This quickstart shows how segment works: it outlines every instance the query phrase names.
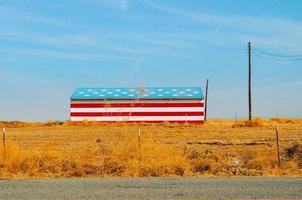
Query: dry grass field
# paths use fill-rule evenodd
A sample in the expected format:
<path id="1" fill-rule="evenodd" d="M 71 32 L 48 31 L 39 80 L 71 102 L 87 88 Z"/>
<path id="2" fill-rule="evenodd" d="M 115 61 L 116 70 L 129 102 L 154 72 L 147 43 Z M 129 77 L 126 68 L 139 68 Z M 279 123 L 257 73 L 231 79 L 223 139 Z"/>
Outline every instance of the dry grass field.
<path id="1" fill-rule="evenodd" d="M 234 175 L 243 176 L 302 176 L 302 119 L 276 119 L 264 120 L 258 117 L 253 122 L 224 120 L 211 120 L 205 125 L 193 125 L 162 123 L 164 124 L 100 124 L 85 122 L 79 124 L 50 122 L 46 123 L 40 123 L 0 122 L 0 127 L 6 127 L 6 147 L 4 152 L 2 143 L 0 149 L 0 178 L 54 177 L 76 177 L 117 176 L 132 177 L 143 176 L 230 176 Z M 278 124 L 279 130 L 281 165 L 276 164 L 276 151 L 275 128 Z M 141 133 L 140 140 L 138 133 L 140 129 Z"/>

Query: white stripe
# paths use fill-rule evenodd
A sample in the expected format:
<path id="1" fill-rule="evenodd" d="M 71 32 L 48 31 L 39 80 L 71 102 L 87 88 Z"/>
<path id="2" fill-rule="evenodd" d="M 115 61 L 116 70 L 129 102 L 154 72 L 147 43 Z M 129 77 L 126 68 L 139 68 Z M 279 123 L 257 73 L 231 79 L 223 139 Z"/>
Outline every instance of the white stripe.
<path id="1" fill-rule="evenodd" d="M 82 121 L 86 120 L 91 121 L 199 121 L 204 120 L 204 117 L 202 116 L 160 116 L 131 116 L 129 117 L 71 117 L 71 121 Z"/>
<path id="2" fill-rule="evenodd" d="M 71 112 L 92 112 L 90 113 L 97 112 L 202 112 L 204 111 L 204 107 L 162 107 L 149 107 L 151 108 L 143 107 L 136 107 L 134 108 L 71 108 Z"/>

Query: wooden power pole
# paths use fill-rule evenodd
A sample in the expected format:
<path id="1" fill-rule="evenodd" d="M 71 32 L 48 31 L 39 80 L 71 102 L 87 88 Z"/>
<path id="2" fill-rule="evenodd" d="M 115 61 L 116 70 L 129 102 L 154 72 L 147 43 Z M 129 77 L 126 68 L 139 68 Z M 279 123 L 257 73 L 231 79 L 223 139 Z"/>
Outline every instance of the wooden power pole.
<path id="1" fill-rule="evenodd" d="M 252 71 L 251 70 L 251 42 L 248 42 L 248 99 L 249 115 L 249 120 L 252 120 L 252 95 L 251 86 L 251 82 L 252 74 L 251 76 Z"/>
<path id="2" fill-rule="evenodd" d="M 206 84 L 206 88 L 205 101 L 205 108 L 204 119 L 206 122 L 207 118 L 207 114 L 208 100 L 208 82 L 209 82 L 207 78 Z"/>

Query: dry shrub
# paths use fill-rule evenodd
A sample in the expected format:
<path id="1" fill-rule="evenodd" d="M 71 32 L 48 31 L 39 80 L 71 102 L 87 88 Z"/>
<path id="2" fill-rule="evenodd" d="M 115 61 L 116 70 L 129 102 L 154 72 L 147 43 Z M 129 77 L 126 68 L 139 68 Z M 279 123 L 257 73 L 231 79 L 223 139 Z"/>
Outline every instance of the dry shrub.
<path id="1" fill-rule="evenodd" d="M 302 124 L 302 119 L 286 118 L 271 118 L 270 121 L 275 123 L 284 124 Z"/>
<path id="2" fill-rule="evenodd" d="M 239 158 L 241 162 L 241 163 L 244 167 L 248 167 L 248 165 L 255 157 L 255 153 L 251 151 L 247 150 L 243 150 L 243 151 L 239 153 Z"/>
<path id="3" fill-rule="evenodd" d="M 63 123 L 65 122 L 57 121 L 53 121 L 51 120 L 47 122 L 44 124 L 44 126 L 53 127 L 57 126 L 65 124 Z"/>
<path id="4" fill-rule="evenodd" d="M 136 162 L 137 162 L 137 145 L 135 145 L 133 139 L 132 141 L 130 137 L 125 137 L 121 138 L 121 136 L 117 137 L 112 144 L 108 145 L 108 154 L 104 159 L 104 164 L 103 162 L 105 173 L 109 175 L 122 176 L 125 174 L 134 176 L 136 174 L 132 174 L 128 172 L 127 171 L 127 166 L 132 165 Z M 137 172 L 137 165 L 133 165 L 133 170 Z"/>
<path id="5" fill-rule="evenodd" d="M 104 167 L 106 174 L 110 175 L 123 176 L 161 176 L 180 175 L 184 175 L 186 170 L 189 166 L 184 156 L 183 156 L 178 152 L 174 149 L 168 146 L 156 143 L 152 141 L 147 141 L 142 140 L 141 148 L 139 148 L 137 137 L 125 136 L 125 135 L 119 137 L 114 143 L 109 146 L 110 152 L 104 160 Z"/>
<path id="6" fill-rule="evenodd" d="M 209 173 L 216 174 L 219 170 L 219 165 L 217 161 L 213 159 L 209 158 L 198 158 L 191 161 L 192 168 L 192 172 L 195 173 Z"/>
<path id="7" fill-rule="evenodd" d="M 149 144 L 145 144 L 143 148 L 142 149 L 142 156 L 141 175 L 144 176 L 162 176 L 177 175 L 182 176 L 187 172 L 185 171 L 189 168 L 189 164 L 184 156 L 179 152 L 171 147 L 165 145 L 159 144 L 153 143 L 155 142 L 150 142 Z"/>
<path id="8" fill-rule="evenodd" d="M 208 121 L 204 124 L 214 124 L 218 125 L 225 124 L 223 125 L 230 124 L 234 123 L 234 120 L 224 119 L 209 119 L 211 120 L 206 120 Z"/>
<path id="9" fill-rule="evenodd" d="M 96 170 L 97 166 L 94 166 L 85 160 L 80 160 L 76 157 L 72 157 L 65 155 L 59 151 L 54 150 L 50 147 L 41 147 L 31 151 L 22 151 L 14 145 L 10 145 L 6 147 L 5 156 L 5 160 L 3 157 L 3 149 L 0 153 L 1 154 L 0 169 L 0 177 L 68 177 L 85 176 L 89 175 L 93 171 L 94 176 L 99 172 Z M 91 170 L 92 166 L 95 170 Z"/>
<path id="10" fill-rule="evenodd" d="M 282 162 L 283 163 L 279 166 L 277 165 L 267 174 L 271 175 L 275 175 L 280 176 L 280 175 L 301 176 L 302 170 L 297 169 L 297 162 L 292 160 L 288 160 L 290 161 Z"/>
<path id="11" fill-rule="evenodd" d="M 296 161 L 297 162 L 297 166 L 300 168 L 302 168 L 302 145 L 298 143 L 293 143 L 292 145 L 286 148 L 285 148 L 284 152 L 284 156 L 286 160 Z"/>
<path id="12" fill-rule="evenodd" d="M 90 121 L 86 119 L 82 120 L 84 121 L 66 121 L 59 125 L 70 127 L 77 126 L 84 126 L 82 127 L 89 126 L 98 126 L 103 125 L 101 126 L 106 125 L 110 123 L 103 122 L 105 123 L 94 121 Z"/>
<path id="13" fill-rule="evenodd" d="M 275 134 L 269 126 L 260 129 L 232 129 L 229 123 L 223 126 L 219 125 L 211 125 L 202 128 L 172 124 L 165 125 L 159 124 L 131 124 L 123 123 L 113 124 L 105 123 L 98 127 L 91 122 L 85 122 L 94 127 L 76 127 L 63 127 L 70 125 L 66 123 L 52 127 L 42 127 L 18 130 L 15 132 L 8 128 L 8 144 L 15 140 L 20 146 L 8 145 L 6 150 L 6 161 L 3 162 L 2 146 L 0 144 L 0 178 L 11 177 L 75 177 L 118 176 L 128 177 L 147 176 L 175 176 L 242 175 L 246 176 L 255 175 L 301 175 L 301 144 L 289 145 L 289 141 L 281 140 L 282 147 L 287 145 L 281 166 L 276 166 L 275 151 L 271 154 L 272 146 L 266 144 L 274 141 L 269 138 Z M 281 128 L 293 127 L 291 134 L 295 134 L 294 140 L 299 141 L 300 135 L 296 133 L 300 130 L 298 125 L 288 125 L 284 124 Z M 139 146 L 137 134 L 133 134 L 139 127 L 142 131 L 141 148 Z M 50 143 L 54 146 L 42 146 L 37 149 L 33 146 Z M 42 130 L 48 130 L 41 135 Z M 50 141 L 56 137 L 57 140 Z M 186 146 L 183 150 L 184 142 Z M 250 145 L 248 141 L 252 141 Z M 217 143 L 211 141 L 218 141 Z"/>
<path id="14" fill-rule="evenodd" d="M 201 174 L 208 173 L 216 174 L 218 173 L 220 169 L 218 156 L 214 154 L 211 150 L 207 149 L 203 151 L 192 150 L 188 152 L 187 153 L 187 159 L 190 160 L 191 168 L 192 172 L 197 174 Z"/>
<path id="15" fill-rule="evenodd" d="M 276 160 L 270 158 L 264 157 L 256 157 L 256 158 L 249 160 L 245 165 L 245 166 L 247 169 L 264 170 L 264 171 L 267 170 L 274 168 L 276 165 Z"/>
<path id="16" fill-rule="evenodd" d="M 20 128 L 32 126 L 41 124 L 39 123 L 31 123 L 16 121 L 1 121 L 0 123 L 0 127 L 11 128 Z"/>
<path id="17" fill-rule="evenodd" d="M 76 126 L 77 124 L 77 123 L 72 121 L 66 121 L 61 125 L 65 127 Z"/>
<path id="18" fill-rule="evenodd" d="M 250 176 L 257 176 L 266 174 L 270 174 L 270 171 L 275 167 L 276 163 L 276 162 L 272 157 L 264 156 L 260 153 L 255 150 L 247 149 L 240 149 L 234 156 L 232 160 L 224 160 L 224 162 L 222 162 L 222 171 L 227 174 L 231 175 Z M 240 161 L 238 162 L 234 163 L 236 162 L 234 161 Z"/>
<path id="19" fill-rule="evenodd" d="M 297 143 L 293 143 L 290 147 L 287 147 L 284 151 L 284 155 L 285 157 L 290 159 L 297 158 L 302 156 L 302 145 L 301 145 Z"/>
<path id="20" fill-rule="evenodd" d="M 60 126 L 64 127 L 81 126 L 102 126 L 107 125 L 122 126 L 129 126 L 129 123 L 121 122 L 116 123 L 91 121 L 85 120 L 81 122 L 77 122 L 67 121 L 63 122 L 59 121 L 53 121 L 49 121 L 44 123 L 40 122 L 33 122 L 11 121 L 0 121 L 0 127 L 13 128 L 37 127 L 45 126 L 52 127 L 56 127 Z M 251 121 L 247 120 L 240 120 L 235 122 L 234 125 L 234 120 L 230 120 L 218 119 L 210 120 L 205 124 L 224 125 L 233 124 L 233 127 L 263 127 L 265 124 L 270 122 L 282 124 L 302 124 L 302 119 L 294 118 L 271 118 L 270 120 L 266 121 L 259 117 L 257 117 Z M 156 125 L 169 128 L 174 128 L 183 127 L 185 124 L 166 122 L 161 123 Z M 131 123 L 131 125 L 149 126 L 153 126 L 155 124 L 145 123 Z M 199 127 L 199 124 L 189 124 L 185 127 Z"/>
<path id="21" fill-rule="evenodd" d="M 287 161 L 279 167 L 273 157 L 260 156 L 256 151 L 243 150 L 236 155 L 240 161 L 240 165 L 234 165 L 234 162 L 228 163 L 230 157 L 224 157 L 210 150 L 189 150 L 184 154 L 180 152 L 171 146 L 156 143 L 151 140 L 142 140 L 140 149 L 137 138 L 120 134 L 111 144 L 105 145 L 101 143 L 97 143 L 100 147 L 98 151 L 88 154 L 83 153 L 74 155 L 66 154 L 56 150 L 49 146 L 43 146 L 31 151 L 23 151 L 19 149 L 14 145 L 7 146 L 5 161 L 3 158 L 3 152 L 0 151 L 0 178 L 17 177 L 76 177 L 99 176 L 119 176 L 126 177 L 149 176 L 163 176 L 214 175 L 243 175 L 247 176 L 254 175 L 275 175 L 298 174 L 302 172 L 297 170 L 299 163 L 301 169 L 301 145 L 293 145 L 285 150 Z M 98 160 L 95 159 L 94 155 L 98 155 Z"/>
<path id="22" fill-rule="evenodd" d="M 272 168 L 275 167 L 276 161 L 274 158 L 275 157 L 270 157 L 264 156 L 258 153 L 257 151 L 253 150 L 243 150 L 240 154 L 239 160 L 240 158 L 242 166 L 243 167 L 247 169 L 260 170 L 267 170 Z"/>
<path id="23" fill-rule="evenodd" d="M 31 127 L 29 128 L 36 127 L 40 127 L 44 126 L 51 127 L 62 125 L 64 124 L 64 122 L 58 121 L 53 121 L 51 120 L 45 123 L 39 122 L 31 122 L 13 121 L 0 121 L 0 127 L 11 128 L 26 128 Z"/>
<path id="24" fill-rule="evenodd" d="M 265 120 L 260 117 L 257 117 L 251 120 L 248 120 L 238 121 L 234 123 L 232 127 L 234 128 L 243 127 L 264 127 L 266 124 Z"/>

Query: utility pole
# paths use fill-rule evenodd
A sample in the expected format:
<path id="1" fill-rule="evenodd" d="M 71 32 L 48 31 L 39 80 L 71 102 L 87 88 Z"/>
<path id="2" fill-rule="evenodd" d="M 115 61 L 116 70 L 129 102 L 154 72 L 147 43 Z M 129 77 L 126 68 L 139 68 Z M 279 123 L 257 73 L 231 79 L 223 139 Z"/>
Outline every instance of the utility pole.
<path id="1" fill-rule="evenodd" d="M 208 82 L 209 82 L 207 78 L 206 85 L 206 90 L 205 103 L 205 107 L 204 120 L 206 123 L 207 117 L 207 111 L 208 97 Z"/>
<path id="2" fill-rule="evenodd" d="M 252 98 L 251 83 L 251 75 L 252 77 L 251 72 L 252 74 L 251 69 L 251 42 L 248 42 L 248 99 L 249 115 L 249 119 L 251 122 L 252 118 Z"/>

